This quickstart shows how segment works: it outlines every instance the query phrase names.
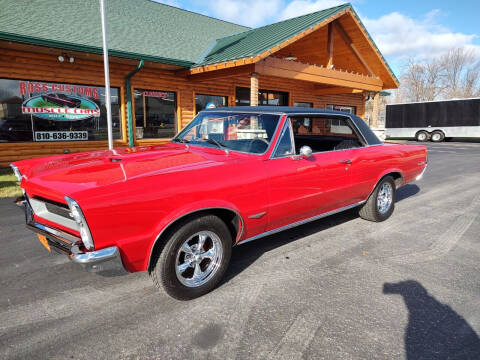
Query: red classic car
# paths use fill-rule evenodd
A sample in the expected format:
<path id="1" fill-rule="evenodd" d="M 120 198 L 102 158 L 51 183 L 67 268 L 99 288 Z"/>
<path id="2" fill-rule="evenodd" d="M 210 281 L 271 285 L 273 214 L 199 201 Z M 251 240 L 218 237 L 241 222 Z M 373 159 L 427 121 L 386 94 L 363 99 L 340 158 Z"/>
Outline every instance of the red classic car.
<path id="1" fill-rule="evenodd" d="M 198 114 L 195 119 L 167 144 L 63 155 L 19 161 L 11 164 L 23 188 L 27 226 L 35 232 L 46 247 L 64 253 L 90 271 L 106 271 L 118 267 L 131 272 L 148 271 L 156 285 L 177 299 L 190 299 L 204 294 L 213 289 L 223 276 L 229 263 L 232 246 L 250 241 L 348 209 L 357 207 L 362 218 L 373 221 L 383 221 L 391 215 L 394 209 L 395 192 L 397 188 L 420 177 L 428 164 L 426 146 L 382 143 L 360 118 L 344 113 L 318 109 L 279 107 L 233 107 L 206 110 Z"/>

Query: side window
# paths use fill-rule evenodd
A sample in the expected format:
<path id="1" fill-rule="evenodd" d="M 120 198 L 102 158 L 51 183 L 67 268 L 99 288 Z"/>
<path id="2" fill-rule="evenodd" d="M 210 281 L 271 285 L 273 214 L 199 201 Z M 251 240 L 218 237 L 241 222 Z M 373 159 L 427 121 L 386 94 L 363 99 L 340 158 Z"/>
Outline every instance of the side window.
<path id="1" fill-rule="evenodd" d="M 295 148 L 297 155 L 301 146 L 309 146 L 314 153 L 341 150 L 360 147 L 363 146 L 360 137 L 352 126 L 347 118 L 340 116 L 303 117 L 296 117 L 291 119 L 291 123 L 294 135 Z"/>
<path id="2" fill-rule="evenodd" d="M 278 145 L 274 155 L 274 157 L 283 157 L 291 155 L 294 155 L 294 152 L 291 133 L 290 128 L 290 123 L 287 122 L 284 126 L 281 134 L 278 141 Z"/>

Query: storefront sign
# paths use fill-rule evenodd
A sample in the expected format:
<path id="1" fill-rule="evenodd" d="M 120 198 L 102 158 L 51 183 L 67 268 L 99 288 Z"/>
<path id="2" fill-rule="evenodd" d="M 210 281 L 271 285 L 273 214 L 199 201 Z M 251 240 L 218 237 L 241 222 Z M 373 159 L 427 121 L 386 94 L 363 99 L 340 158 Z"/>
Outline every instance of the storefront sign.
<path id="1" fill-rule="evenodd" d="M 168 94 L 167 92 L 149 91 L 143 91 L 142 94 L 143 96 L 150 97 L 164 98 L 168 98 Z"/>
<path id="2" fill-rule="evenodd" d="M 67 95 L 63 93 L 55 93 L 51 92 L 35 96 L 25 101 L 22 105 L 22 114 L 29 114 L 42 119 L 60 121 L 70 121 L 83 120 L 92 117 L 100 117 L 100 110 L 96 103 L 85 98 L 73 95 Z"/>
<path id="3" fill-rule="evenodd" d="M 105 108 L 106 100 L 106 92 L 104 87 L 98 86 L 34 81 L 19 79 L 6 79 L 0 78 L 0 142 L 63 141 L 100 141 L 107 140 L 107 121 Z M 112 121 L 113 133 L 115 140 L 121 138 L 121 118 L 119 88 L 110 88 L 110 97 L 112 108 Z M 158 102 L 165 99 L 153 99 Z"/>
<path id="4" fill-rule="evenodd" d="M 77 141 L 88 140 L 88 131 L 35 131 L 35 141 Z"/>
<path id="5" fill-rule="evenodd" d="M 68 84 L 45 83 L 41 82 L 19 81 L 19 92 L 21 96 L 25 95 L 30 94 L 50 92 L 58 92 L 75 95 L 99 99 L 99 95 L 98 88 L 89 86 L 74 85 Z"/>

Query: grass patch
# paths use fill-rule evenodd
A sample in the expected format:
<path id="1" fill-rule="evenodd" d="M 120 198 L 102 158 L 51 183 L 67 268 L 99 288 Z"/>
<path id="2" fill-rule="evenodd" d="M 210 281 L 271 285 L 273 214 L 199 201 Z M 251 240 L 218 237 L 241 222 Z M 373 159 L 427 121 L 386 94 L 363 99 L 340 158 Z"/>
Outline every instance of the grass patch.
<path id="1" fill-rule="evenodd" d="M 13 172 L 10 168 L 4 168 L 0 170 L 0 198 L 13 197 L 21 196 L 22 194 L 21 190 L 18 184 L 18 182 Z"/>

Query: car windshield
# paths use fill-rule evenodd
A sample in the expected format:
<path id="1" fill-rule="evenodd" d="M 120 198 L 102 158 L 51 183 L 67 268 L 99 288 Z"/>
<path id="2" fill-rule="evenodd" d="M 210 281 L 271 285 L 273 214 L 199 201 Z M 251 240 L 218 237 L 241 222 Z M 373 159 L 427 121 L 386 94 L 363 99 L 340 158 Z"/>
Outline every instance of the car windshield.
<path id="1" fill-rule="evenodd" d="M 279 121 L 280 115 L 248 113 L 243 113 L 201 112 L 193 121 L 172 140 L 174 142 L 179 142 L 231 150 L 249 153 L 261 154 L 266 152 L 271 142 Z"/>

